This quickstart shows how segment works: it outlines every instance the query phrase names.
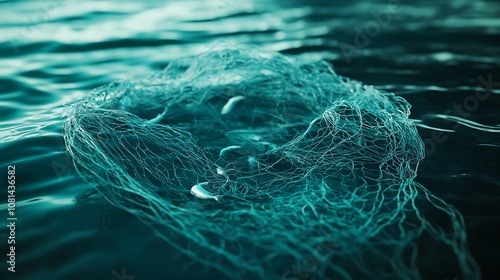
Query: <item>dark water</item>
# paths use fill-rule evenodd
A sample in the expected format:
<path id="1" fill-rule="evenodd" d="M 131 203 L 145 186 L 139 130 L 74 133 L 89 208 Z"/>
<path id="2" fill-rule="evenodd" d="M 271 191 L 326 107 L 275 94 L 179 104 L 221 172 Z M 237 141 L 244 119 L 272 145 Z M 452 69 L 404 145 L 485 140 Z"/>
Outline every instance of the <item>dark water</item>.
<path id="1" fill-rule="evenodd" d="M 7 165 L 16 165 L 16 257 L 16 273 L 7 273 L 5 258 L 7 250 L 6 227 L 0 230 L 1 279 L 128 279 L 122 275 L 133 275 L 138 279 L 175 279 L 178 268 L 171 265 L 170 259 L 175 253 L 143 223 L 111 206 L 107 201 L 94 194 L 90 186 L 80 181 L 65 153 L 62 129 L 64 106 L 86 96 L 91 89 L 115 80 L 162 69 L 172 59 L 198 53 L 217 42 L 255 45 L 261 49 L 326 59 L 333 64 L 337 73 L 394 93 L 407 99 L 413 106 L 411 114 L 426 145 L 426 158 L 419 168 L 417 180 L 433 193 L 458 209 L 464 215 L 471 251 L 481 270 L 483 279 L 498 279 L 500 275 L 500 238 L 500 177 L 498 165 L 500 156 L 500 67 L 500 3 L 496 1 L 402 1 L 398 7 L 388 6 L 389 1 L 358 1 L 343 3 L 328 1 L 241 1 L 227 0 L 201 1 L 84 1 L 0 1 L 0 69 L 1 119 L 0 132 L 2 173 L 7 177 Z M 459 272 L 443 268 L 439 279 L 463 279 Z M 6 192 L 4 188 L 0 216 L 4 221 L 7 215 Z"/>

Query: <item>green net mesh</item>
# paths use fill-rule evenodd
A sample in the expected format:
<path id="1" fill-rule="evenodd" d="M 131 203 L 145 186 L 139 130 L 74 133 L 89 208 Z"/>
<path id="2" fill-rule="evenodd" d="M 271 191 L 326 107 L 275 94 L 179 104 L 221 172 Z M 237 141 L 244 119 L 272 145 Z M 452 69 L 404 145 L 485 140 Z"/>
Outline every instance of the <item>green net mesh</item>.
<path id="1" fill-rule="evenodd" d="M 458 212 L 414 181 L 419 161 L 425 156 L 423 143 L 408 117 L 410 106 L 404 99 L 337 75 L 328 63 L 233 47 L 173 61 L 163 71 L 150 75 L 113 83 L 95 90 L 90 97 L 71 106 L 64 127 L 66 146 L 81 177 L 93 185 L 114 205 L 135 215 L 150 225 L 163 238 L 193 262 L 182 262 L 179 275 L 194 273 L 191 268 L 201 266 L 234 279 L 256 277 L 263 279 L 368 279 L 425 279 L 424 267 L 431 265 L 422 259 L 421 249 L 430 244 L 440 244 L 440 253 L 466 277 L 477 278 L 477 269 L 467 250 L 464 222 Z M 431 212 L 440 214 L 439 223 L 432 222 L 425 216 Z M 205 199 L 192 193 L 193 186 L 198 186 Z"/>

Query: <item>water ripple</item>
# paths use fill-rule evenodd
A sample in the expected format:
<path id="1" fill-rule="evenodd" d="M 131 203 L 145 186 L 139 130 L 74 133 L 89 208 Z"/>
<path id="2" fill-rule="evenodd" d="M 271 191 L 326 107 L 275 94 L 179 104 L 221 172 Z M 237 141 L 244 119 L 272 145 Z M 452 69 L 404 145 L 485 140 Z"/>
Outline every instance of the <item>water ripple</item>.
<path id="1" fill-rule="evenodd" d="M 433 118 L 437 119 L 448 120 L 468 127 L 474 129 L 486 132 L 496 133 L 500 133 L 500 124 L 496 125 L 487 125 L 472 121 L 468 119 L 463 118 L 451 115 L 439 114 L 429 114 L 425 117 L 429 118 Z"/>

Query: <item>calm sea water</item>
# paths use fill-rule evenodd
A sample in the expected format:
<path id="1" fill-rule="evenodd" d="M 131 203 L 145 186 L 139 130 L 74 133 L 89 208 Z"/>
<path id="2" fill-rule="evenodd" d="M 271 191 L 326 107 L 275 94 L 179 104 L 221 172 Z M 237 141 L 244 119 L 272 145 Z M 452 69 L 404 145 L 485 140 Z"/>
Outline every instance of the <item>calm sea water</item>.
<path id="1" fill-rule="evenodd" d="M 333 64 L 337 73 L 400 95 L 413 104 L 412 115 L 426 144 L 426 158 L 420 167 L 417 180 L 438 196 L 456 207 L 464 216 L 472 253 L 481 268 L 484 279 L 499 279 L 500 219 L 500 67 L 500 3 L 496 1 L 401 1 L 397 7 L 386 1 L 249 1 L 221 0 L 201 1 L 87 1 L 48 0 L 44 1 L 0 1 L 0 135 L 1 173 L 7 178 L 7 165 L 16 165 L 16 214 L 18 218 L 16 230 L 16 274 L 8 273 L 5 258 L 7 251 L 7 228 L 0 229 L 0 279 L 130 279 L 123 275 L 134 275 L 136 280 L 155 279 L 174 279 L 178 269 L 170 264 L 167 257 L 176 254 L 143 223 L 115 208 L 94 193 L 89 185 L 79 180 L 65 152 L 62 131 L 64 106 L 86 96 L 94 88 L 112 81 L 162 69 L 171 59 L 199 53 L 217 42 L 253 45 L 261 49 L 325 59 Z M 1 190 L 0 218 L 5 221 L 7 213 L 7 192 L 5 182 Z M 462 279 L 458 272 L 443 269 L 440 279 Z"/>

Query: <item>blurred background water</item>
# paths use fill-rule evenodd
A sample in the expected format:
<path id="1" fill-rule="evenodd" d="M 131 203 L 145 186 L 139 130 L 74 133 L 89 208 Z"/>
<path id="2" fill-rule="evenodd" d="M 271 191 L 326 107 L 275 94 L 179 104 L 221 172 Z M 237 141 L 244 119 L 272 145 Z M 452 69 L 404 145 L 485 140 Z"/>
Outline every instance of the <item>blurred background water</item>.
<path id="1" fill-rule="evenodd" d="M 439 197 L 452 204 L 464 215 L 472 253 L 479 264 L 484 279 L 499 279 L 500 175 L 498 166 L 500 155 L 500 48 L 500 4 L 497 0 L 463 1 L 336 1 L 315 0 L 267 1 L 262 0 L 160 1 L 93 1 L 45 0 L 41 1 L 0 1 L 0 146 L 2 170 L 7 177 L 7 165 L 16 165 L 17 227 L 16 274 L 7 274 L 5 259 L 7 228 L 0 229 L 0 279 L 132 279 L 124 276 L 132 275 L 138 279 L 176 279 L 179 270 L 168 261 L 177 254 L 154 235 L 149 227 L 111 206 L 92 191 L 91 187 L 78 179 L 65 153 L 62 132 L 64 106 L 86 96 L 94 88 L 112 81 L 162 69 L 173 59 L 202 52 L 217 42 L 253 45 L 261 49 L 325 59 L 332 63 L 337 73 L 404 97 L 413 105 L 412 116 L 426 145 L 426 158 L 420 167 L 417 180 Z M 462 279 L 458 271 L 443 268 L 437 279 Z M 0 217 L 4 221 L 7 214 L 5 199 L 1 198 Z"/>

